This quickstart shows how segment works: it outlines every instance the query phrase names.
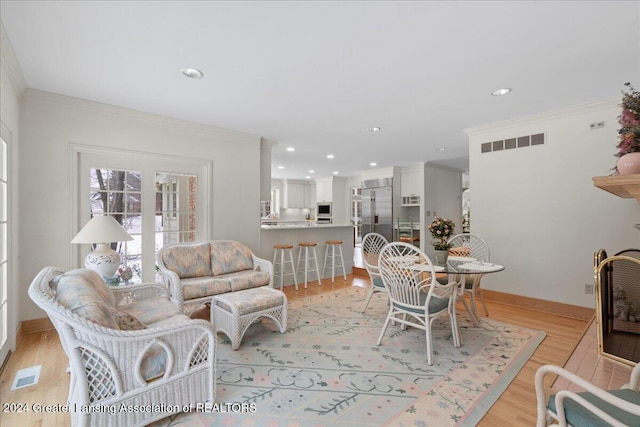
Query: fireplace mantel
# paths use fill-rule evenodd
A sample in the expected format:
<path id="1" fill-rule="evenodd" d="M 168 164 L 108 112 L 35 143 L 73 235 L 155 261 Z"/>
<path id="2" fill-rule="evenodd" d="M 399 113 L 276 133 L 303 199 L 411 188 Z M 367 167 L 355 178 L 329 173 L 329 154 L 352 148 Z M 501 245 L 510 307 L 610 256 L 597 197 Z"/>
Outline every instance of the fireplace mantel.
<path id="1" fill-rule="evenodd" d="M 625 175 L 592 177 L 595 186 L 623 198 L 634 198 L 640 202 L 640 174 L 636 174 L 632 175 Z"/>

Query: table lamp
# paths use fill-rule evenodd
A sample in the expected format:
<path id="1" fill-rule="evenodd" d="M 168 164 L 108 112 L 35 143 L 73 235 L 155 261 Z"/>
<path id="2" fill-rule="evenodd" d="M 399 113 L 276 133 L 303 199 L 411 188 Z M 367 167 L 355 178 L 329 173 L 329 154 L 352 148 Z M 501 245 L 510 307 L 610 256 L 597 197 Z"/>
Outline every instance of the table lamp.
<path id="1" fill-rule="evenodd" d="M 114 276 L 120 264 L 120 255 L 110 247 L 111 242 L 117 242 L 134 240 L 117 221 L 112 216 L 104 215 L 102 216 L 94 216 L 80 231 L 71 241 L 71 243 L 78 244 L 96 244 L 96 248 L 85 257 L 85 267 L 95 271 L 105 278 L 110 278 Z"/>

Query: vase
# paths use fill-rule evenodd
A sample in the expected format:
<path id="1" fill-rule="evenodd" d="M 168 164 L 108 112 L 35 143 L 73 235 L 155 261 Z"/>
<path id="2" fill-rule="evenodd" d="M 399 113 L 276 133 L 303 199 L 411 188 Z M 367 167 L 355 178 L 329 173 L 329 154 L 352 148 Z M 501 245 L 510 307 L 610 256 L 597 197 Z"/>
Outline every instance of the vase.
<path id="1" fill-rule="evenodd" d="M 620 157 L 617 162 L 617 169 L 620 175 L 625 175 L 640 174 L 640 152 L 631 152 L 633 153 L 628 153 Z"/>
<path id="2" fill-rule="evenodd" d="M 435 265 L 444 266 L 445 266 L 448 258 L 449 252 L 448 250 L 435 250 L 434 263 Z"/>

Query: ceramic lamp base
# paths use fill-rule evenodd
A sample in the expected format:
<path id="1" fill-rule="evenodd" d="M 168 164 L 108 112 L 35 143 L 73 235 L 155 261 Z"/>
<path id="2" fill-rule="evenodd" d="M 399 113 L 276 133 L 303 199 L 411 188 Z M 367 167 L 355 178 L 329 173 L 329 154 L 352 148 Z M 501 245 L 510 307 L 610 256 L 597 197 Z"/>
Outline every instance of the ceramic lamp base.
<path id="1" fill-rule="evenodd" d="M 121 259 L 119 254 L 111 248 L 109 244 L 97 244 L 95 250 L 87 255 L 85 259 L 85 267 L 95 271 L 103 277 L 106 278 L 110 278 L 114 276 L 120 264 Z"/>

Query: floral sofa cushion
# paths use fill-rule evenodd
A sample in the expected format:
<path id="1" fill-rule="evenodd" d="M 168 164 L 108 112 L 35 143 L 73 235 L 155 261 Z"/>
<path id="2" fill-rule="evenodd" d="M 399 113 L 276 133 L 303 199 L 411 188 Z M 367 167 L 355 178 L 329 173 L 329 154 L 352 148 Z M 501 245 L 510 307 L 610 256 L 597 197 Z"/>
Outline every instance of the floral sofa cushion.
<path id="1" fill-rule="evenodd" d="M 250 270 L 243 270 L 218 276 L 218 278 L 227 280 L 230 286 L 230 290 L 233 292 L 241 290 L 264 286 L 269 284 L 269 280 L 270 278 L 269 273 L 260 271 Z"/>
<path id="2" fill-rule="evenodd" d="M 251 250 L 244 244 L 234 241 L 228 241 L 220 240 L 210 244 L 211 268 L 211 273 L 215 276 L 238 271 L 253 269 L 253 262 Z"/>
<path id="3" fill-rule="evenodd" d="M 164 250 L 162 260 L 167 268 L 175 272 L 181 279 L 186 278 L 199 277 L 211 275 L 210 252 L 210 246 L 208 242 L 197 244 L 177 245 L 169 247 Z"/>
<path id="4" fill-rule="evenodd" d="M 228 280 L 212 276 L 207 276 L 205 277 L 191 278 L 182 280 L 183 290 L 183 298 L 187 300 L 229 292 L 232 291 Z"/>
<path id="5" fill-rule="evenodd" d="M 60 304 L 76 314 L 101 326 L 113 329 L 119 329 L 118 325 L 112 311 L 115 307 L 115 299 L 111 291 L 100 275 L 92 270 L 86 269 L 72 270 L 58 277 L 55 287 L 55 300 Z"/>
<path id="6" fill-rule="evenodd" d="M 174 305 L 168 297 L 161 296 L 163 297 L 158 297 L 141 300 L 127 305 L 117 307 L 122 311 L 125 312 L 134 317 L 140 322 L 148 327 L 153 324 L 162 320 L 181 314 L 180 310 Z"/>

